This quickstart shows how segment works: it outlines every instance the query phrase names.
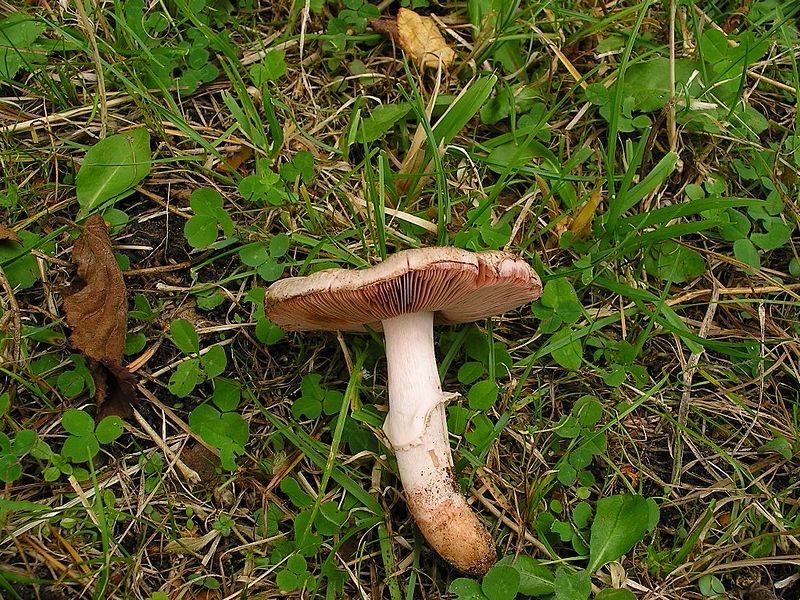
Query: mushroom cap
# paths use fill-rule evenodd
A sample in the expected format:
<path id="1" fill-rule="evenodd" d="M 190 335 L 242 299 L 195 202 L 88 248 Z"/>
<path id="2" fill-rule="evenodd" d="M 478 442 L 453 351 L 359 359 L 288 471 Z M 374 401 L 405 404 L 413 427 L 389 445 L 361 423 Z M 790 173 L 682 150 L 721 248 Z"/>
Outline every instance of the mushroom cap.
<path id="1" fill-rule="evenodd" d="M 265 304 L 268 317 L 283 329 L 293 331 L 324 330 L 362 331 L 366 329 L 380 330 L 382 320 L 413 312 L 434 312 L 438 323 L 460 323 L 474 321 L 518 307 L 539 298 L 542 289 L 540 279 L 534 270 L 518 256 L 500 251 L 473 252 L 452 247 L 428 247 L 397 252 L 375 266 L 360 270 L 333 269 L 321 271 L 308 276 L 284 279 L 273 283 L 267 290 Z"/>

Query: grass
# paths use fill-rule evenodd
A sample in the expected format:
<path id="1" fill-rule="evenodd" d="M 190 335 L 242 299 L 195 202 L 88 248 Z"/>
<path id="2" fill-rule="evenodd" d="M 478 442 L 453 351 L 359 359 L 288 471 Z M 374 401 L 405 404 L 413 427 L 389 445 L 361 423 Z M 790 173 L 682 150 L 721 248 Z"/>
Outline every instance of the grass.
<path id="1" fill-rule="evenodd" d="M 793 599 L 800 595 L 800 514 L 798 502 L 800 278 L 797 8 L 779 3 L 595 3 L 415 2 L 421 14 L 433 14 L 458 58 L 443 72 L 421 68 L 366 20 L 395 15 L 400 3 L 321 2 L 259 3 L 245 0 L 52 6 L 26 16 L 0 1 L 0 369 L 0 593 L 3 598 L 466 598 L 698 598 Z M 272 280 L 330 267 L 363 268 L 400 249 L 437 244 L 509 250 L 529 260 L 546 282 L 543 297 L 530 306 L 474 325 L 437 329 L 437 353 L 445 388 L 461 394 L 447 409 L 459 483 L 495 539 L 501 562 L 480 582 L 456 573 L 429 549 L 408 514 L 381 427 L 387 402 L 381 338 L 369 335 L 284 334 L 264 315 L 264 289 Z M 72 248 L 86 217 L 99 212 L 110 226 L 111 243 L 126 284 L 127 332 L 122 364 L 138 378 L 135 412 L 97 423 L 97 364 L 70 344 L 63 290 L 76 279 Z"/>

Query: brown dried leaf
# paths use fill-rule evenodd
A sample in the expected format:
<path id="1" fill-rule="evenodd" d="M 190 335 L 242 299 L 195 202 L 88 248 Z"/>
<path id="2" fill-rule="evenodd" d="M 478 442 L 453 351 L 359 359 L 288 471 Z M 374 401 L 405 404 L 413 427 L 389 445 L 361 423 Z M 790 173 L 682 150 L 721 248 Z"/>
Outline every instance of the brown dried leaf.
<path id="1" fill-rule="evenodd" d="M 15 231 L 9 227 L 1 223 L 0 224 L 0 241 L 10 241 L 18 243 L 22 243 L 21 240 Z"/>
<path id="2" fill-rule="evenodd" d="M 251 158 L 253 154 L 253 149 L 249 146 L 243 146 L 229 157 L 224 158 L 223 162 L 219 166 L 219 171 L 237 172 L 243 163 Z"/>
<path id="3" fill-rule="evenodd" d="M 181 453 L 180 457 L 183 461 L 185 465 L 195 471 L 200 477 L 202 485 L 208 487 L 214 487 L 221 481 L 217 471 L 220 465 L 220 458 L 202 444 L 196 443 L 193 445 L 187 445 Z"/>
<path id="4" fill-rule="evenodd" d="M 86 220 L 82 234 L 75 241 L 73 249 L 73 260 L 77 268 L 79 283 L 64 291 L 64 305 L 67 323 L 72 330 L 71 338 L 72 346 L 95 361 L 109 360 L 120 363 L 123 355 L 126 330 L 127 310 L 126 289 L 122 275 L 113 253 L 105 223 L 100 215 L 95 215 Z"/>
<path id="5" fill-rule="evenodd" d="M 99 362 L 91 361 L 90 371 L 95 383 L 95 400 L 98 407 L 96 417 L 97 422 L 101 421 L 104 417 L 113 415 L 122 418 L 129 418 L 133 416 L 133 405 L 138 402 L 136 389 L 137 383 L 136 376 L 118 362 L 106 360 Z"/>
<path id="6" fill-rule="evenodd" d="M 73 260 L 77 269 L 78 283 L 63 291 L 66 322 L 72 330 L 70 338 L 73 347 L 89 359 L 89 366 L 95 381 L 99 420 L 108 415 L 128 417 L 132 414 L 131 403 L 136 401 L 136 379 L 121 363 L 123 357 L 127 316 L 127 294 L 122 274 L 114 256 L 105 222 L 98 214 L 87 219 L 81 234 L 75 241 L 73 249 Z"/>
<path id="7" fill-rule="evenodd" d="M 377 31 L 389 35 L 398 42 L 405 52 L 415 61 L 423 67 L 438 68 L 440 62 L 443 67 L 448 67 L 455 58 L 455 51 L 448 46 L 435 21 L 430 17 L 419 15 L 411 9 L 400 8 L 396 19 L 370 19 L 369 24 Z"/>
<path id="8" fill-rule="evenodd" d="M 368 19 L 368 23 L 376 32 L 385 34 L 392 38 L 394 41 L 399 43 L 399 35 L 397 22 L 397 18 L 387 17 L 382 17 L 380 18 L 372 18 Z"/>

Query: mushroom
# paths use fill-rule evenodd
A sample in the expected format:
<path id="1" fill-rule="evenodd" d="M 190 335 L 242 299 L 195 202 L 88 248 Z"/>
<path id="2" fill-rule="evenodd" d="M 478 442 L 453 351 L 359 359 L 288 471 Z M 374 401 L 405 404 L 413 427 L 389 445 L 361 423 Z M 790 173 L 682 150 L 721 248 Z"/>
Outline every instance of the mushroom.
<path id="1" fill-rule="evenodd" d="M 399 251 L 374 267 L 358 271 L 338 269 L 320 271 L 309 276 L 284 279 L 272 284 L 266 292 L 266 311 L 270 319 L 285 330 L 296 331 L 319 330 L 363 331 L 368 329 L 383 330 L 388 372 L 389 411 L 383 429 L 394 451 L 409 510 L 429 544 L 449 563 L 471 576 L 485 573 L 497 559 L 494 542 L 457 488 L 447 430 L 445 406 L 456 394 L 442 392 L 434 350 L 433 321 L 448 324 L 470 322 L 512 309 L 539 298 L 542 283 L 534 270 L 519 257 L 500 251 L 473 252 L 444 246 Z"/>

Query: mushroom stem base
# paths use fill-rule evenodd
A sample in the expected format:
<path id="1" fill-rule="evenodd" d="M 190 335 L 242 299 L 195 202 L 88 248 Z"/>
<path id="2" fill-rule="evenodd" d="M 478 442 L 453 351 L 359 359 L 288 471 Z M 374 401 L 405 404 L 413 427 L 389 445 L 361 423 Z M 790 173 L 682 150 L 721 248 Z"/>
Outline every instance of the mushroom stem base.
<path id="1" fill-rule="evenodd" d="M 462 572 L 475 576 L 484 574 L 496 560 L 496 553 L 493 541 L 460 492 L 454 475 L 452 458 L 447 438 L 445 415 L 445 403 L 441 403 L 429 413 L 429 423 L 418 444 L 406 446 L 395 451 L 401 479 L 404 483 L 408 507 L 423 535 L 436 552 Z"/>

